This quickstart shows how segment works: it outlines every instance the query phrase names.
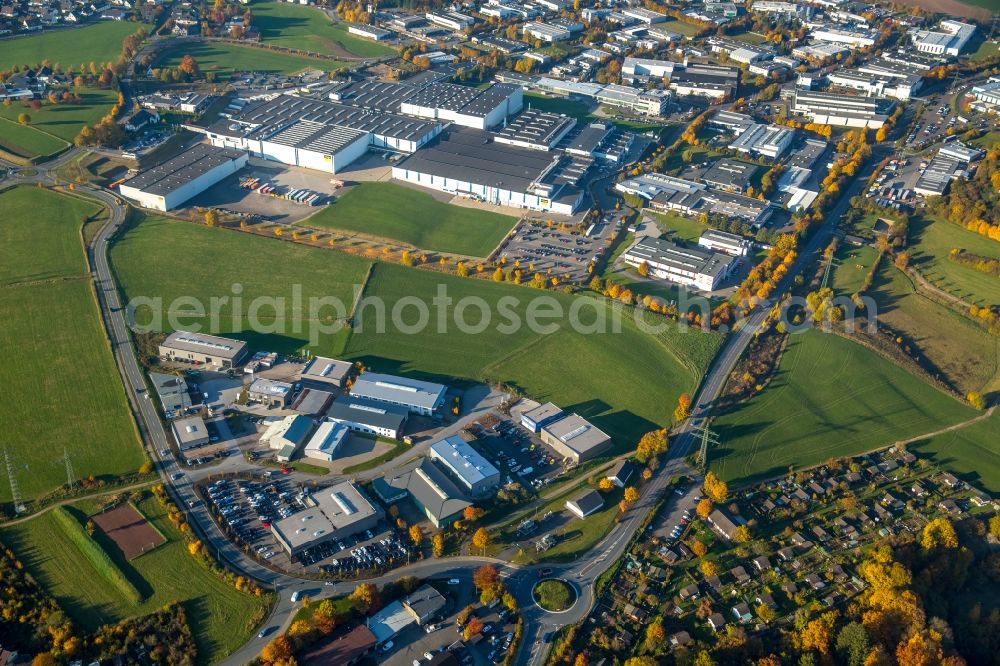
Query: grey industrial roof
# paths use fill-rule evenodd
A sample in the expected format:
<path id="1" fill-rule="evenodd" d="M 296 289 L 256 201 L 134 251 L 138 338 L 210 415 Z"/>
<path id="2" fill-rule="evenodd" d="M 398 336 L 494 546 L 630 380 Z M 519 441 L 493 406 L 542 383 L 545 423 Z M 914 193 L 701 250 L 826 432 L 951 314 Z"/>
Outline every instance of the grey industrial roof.
<path id="1" fill-rule="evenodd" d="M 529 108 L 525 110 L 506 124 L 502 129 L 497 131 L 498 141 L 500 137 L 515 141 L 527 142 L 545 146 L 550 146 L 555 143 L 562 134 L 575 124 L 575 119 L 559 114 Z"/>
<path id="2" fill-rule="evenodd" d="M 317 415 L 324 411 L 334 396 L 330 392 L 309 388 L 304 388 L 291 406 L 291 409 L 301 414 Z"/>
<path id="3" fill-rule="evenodd" d="M 751 184 L 752 178 L 759 169 L 756 165 L 729 159 L 723 158 L 713 164 L 702 176 L 702 180 L 710 184 L 717 184 L 725 186 L 736 186 L 742 190 Z"/>
<path id="4" fill-rule="evenodd" d="M 709 251 L 698 247 L 684 247 L 664 239 L 649 237 L 639 239 L 626 253 L 631 256 L 650 263 L 672 266 L 678 269 L 694 273 L 714 276 L 724 272 L 732 259 L 728 256 Z"/>
<path id="5" fill-rule="evenodd" d="M 456 434 L 431 444 L 430 449 L 433 458 L 440 460 L 470 488 L 486 480 L 499 477 L 500 471 L 469 444 Z"/>
<path id="6" fill-rule="evenodd" d="M 439 591 L 433 587 L 425 584 L 404 599 L 404 605 L 420 618 L 425 618 L 432 617 L 442 610 L 446 604 L 446 601 Z"/>
<path id="7" fill-rule="evenodd" d="M 369 372 L 365 372 L 355 382 L 351 390 L 351 397 L 360 396 L 379 401 L 393 402 L 428 409 L 434 409 L 447 389 L 445 385 L 405 377 Z"/>
<path id="8" fill-rule="evenodd" d="M 464 181 L 470 181 L 514 191 L 525 191 L 537 180 L 553 161 L 553 156 L 548 153 L 489 141 L 489 134 L 478 130 L 453 128 L 443 133 L 436 142 L 423 148 L 398 164 L 398 168 Z"/>
<path id="9" fill-rule="evenodd" d="M 188 443 L 206 438 L 208 435 L 205 423 L 200 416 L 193 416 L 178 420 L 172 422 L 172 429 L 179 445 L 183 448 L 183 445 Z"/>
<path id="10" fill-rule="evenodd" d="M 563 410 L 552 402 L 547 402 L 536 407 L 529 411 L 523 413 L 523 415 L 535 423 L 538 424 L 562 414 Z"/>
<path id="11" fill-rule="evenodd" d="M 544 426 L 543 430 L 560 441 L 568 448 L 579 455 L 604 444 L 611 439 L 608 435 L 578 414 L 570 414 L 564 417 Z"/>
<path id="12" fill-rule="evenodd" d="M 574 138 L 572 139 L 566 147 L 567 150 L 572 150 L 591 154 L 615 133 L 615 126 L 611 123 L 604 123 L 596 122 L 588 125 Z"/>
<path id="13" fill-rule="evenodd" d="M 297 513 L 273 523 L 271 529 L 280 534 L 293 549 L 323 538 L 333 532 L 340 531 L 371 517 L 382 514 L 382 510 L 371 503 L 359 488 L 346 481 L 316 492 L 313 496 L 316 506 Z"/>
<path id="14" fill-rule="evenodd" d="M 280 95 L 272 100 L 245 107 L 243 111 L 233 116 L 232 120 L 254 126 L 258 126 L 268 131 L 274 127 L 286 124 L 297 119 L 308 120 L 325 124 L 341 126 L 403 140 L 416 141 L 434 131 L 438 123 L 372 109 L 365 109 L 354 106 L 322 100 L 289 95 Z M 210 131 L 227 134 L 229 120 L 214 124 Z"/>
<path id="15" fill-rule="evenodd" d="M 422 458 L 394 471 L 385 477 L 385 481 L 389 486 L 406 489 L 421 505 L 439 519 L 456 514 L 471 504 L 464 496 L 457 486 L 438 468 L 428 459 Z"/>
<path id="16" fill-rule="evenodd" d="M 360 81 L 347 82 L 329 93 L 337 95 L 336 101 L 349 105 L 389 112 L 398 112 L 400 103 L 411 97 L 420 89 L 420 85 L 415 85 L 409 82 L 405 83 L 392 82 L 375 79 L 365 79 Z"/>
<path id="17" fill-rule="evenodd" d="M 482 90 L 467 86 L 442 82 L 433 82 L 406 99 L 404 103 L 431 108 L 445 109 L 476 117 L 484 117 L 518 90 L 518 86 L 499 83 Z"/>
<path id="18" fill-rule="evenodd" d="M 199 143 L 180 154 L 157 165 L 144 170 L 128 180 L 122 185 L 155 195 L 165 196 L 188 184 L 189 182 L 226 163 L 246 156 L 245 152 L 232 149 L 215 147 L 208 144 Z"/>
<path id="19" fill-rule="evenodd" d="M 292 384 L 287 382 L 264 378 L 258 378 L 252 382 L 249 388 L 250 393 L 262 394 L 275 397 L 283 397 L 289 394 L 292 389 Z"/>
<path id="20" fill-rule="evenodd" d="M 301 378 L 315 381 L 340 383 L 345 379 L 353 368 L 353 364 L 349 362 L 330 358 L 317 356 L 312 359 L 304 368 L 300 374 Z"/>
<path id="21" fill-rule="evenodd" d="M 168 335 L 160 346 L 176 350 L 200 353 L 228 359 L 233 359 L 242 353 L 246 346 L 246 342 L 210 335 L 181 331 L 175 331 Z"/>
<path id="22" fill-rule="evenodd" d="M 331 125 L 305 120 L 299 120 L 280 130 L 266 139 L 268 142 L 326 154 L 334 154 L 363 137 L 368 136 L 366 132 L 339 125 Z"/>
<path id="23" fill-rule="evenodd" d="M 349 421 L 368 425 L 373 427 L 400 430 L 409 413 L 405 408 L 354 396 L 341 396 L 334 400 L 327 412 L 327 417 L 332 419 Z"/>

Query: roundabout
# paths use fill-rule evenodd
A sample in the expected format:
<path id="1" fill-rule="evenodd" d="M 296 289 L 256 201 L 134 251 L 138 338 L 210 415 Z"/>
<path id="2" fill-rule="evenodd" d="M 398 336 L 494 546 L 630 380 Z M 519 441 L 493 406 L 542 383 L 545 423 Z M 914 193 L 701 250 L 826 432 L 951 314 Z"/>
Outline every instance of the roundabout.
<path id="1" fill-rule="evenodd" d="M 579 596 L 573 585 L 563 579 L 552 578 L 539 581 L 534 586 L 531 593 L 534 604 L 545 612 L 554 613 L 563 613 L 569 611 L 575 604 Z"/>

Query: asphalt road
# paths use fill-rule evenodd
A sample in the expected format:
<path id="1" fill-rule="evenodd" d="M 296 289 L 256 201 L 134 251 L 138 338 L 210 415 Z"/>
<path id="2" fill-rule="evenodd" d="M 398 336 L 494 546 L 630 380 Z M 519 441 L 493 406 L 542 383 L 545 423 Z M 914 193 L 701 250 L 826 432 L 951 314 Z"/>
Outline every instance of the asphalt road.
<path id="1" fill-rule="evenodd" d="M 673 476 L 693 473 L 683 461 L 694 444 L 693 430 L 710 416 L 713 405 L 731 371 L 767 315 L 767 309 L 758 309 L 727 340 L 708 372 L 693 403 L 690 418 L 674 432 L 668 454 L 639 499 L 601 542 L 572 564 L 517 567 L 491 558 L 466 557 L 421 561 L 370 581 L 379 585 L 404 575 L 470 579 L 474 569 L 489 561 L 497 564 L 523 609 L 525 629 L 516 664 L 541 664 L 550 647 L 541 640 L 545 633 L 584 619 L 594 605 L 593 586 L 597 578 L 621 557 L 647 514 L 655 505 Z M 125 218 L 126 208 L 117 196 L 105 190 L 79 184 L 75 192 L 100 200 L 112 213 L 87 252 L 108 337 L 149 454 L 171 494 L 203 536 L 204 541 L 223 563 L 278 591 L 278 600 L 264 627 L 266 636 L 256 636 L 222 663 L 228 665 L 243 664 L 257 656 L 265 644 L 288 624 L 296 606 L 289 600 L 295 590 L 315 598 L 348 593 L 359 581 L 326 585 L 271 571 L 247 556 L 219 531 L 203 502 L 191 508 L 188 501 L 195 498 L 189 476 L 171 455 L 161 459 L 160 450 L 168 448 L 167 436 L 154 404 L 146 397 L 143 372 L 135 354 L 108 256 L 109 246 Z M 544 567 L 577 586 L 579 600 L 569 611 L 557 614 L 544 612 L 533 604 L 530 591 L 539 570 Z M 828 243 L 836 220 L 845 212 L 851 197 L 861 189 L 871 167 L 857 178 L 804 249 L 776 293 L 784 293 L 791 281 Z M 15 165 L 3 164 L 13 170 L 6 182 L 53 184 L 49 170 L 75 157 L 79 152 L 72 149 L 52 162 L 33 169 L 34 175 L 20 176 Z M 170 476 L 183 471 L 185 475 L 174 482 Z"/>

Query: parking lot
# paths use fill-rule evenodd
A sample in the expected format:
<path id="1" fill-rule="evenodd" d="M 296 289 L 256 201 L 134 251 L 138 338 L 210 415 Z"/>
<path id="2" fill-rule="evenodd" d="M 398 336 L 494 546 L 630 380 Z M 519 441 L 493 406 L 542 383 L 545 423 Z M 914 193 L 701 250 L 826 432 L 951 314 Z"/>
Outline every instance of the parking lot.
<path id="1" fill-rule="evenodd" d="M 561 460 L 557 453 L 515 422 L 500 415 L 492 414 L 481 419 L 469 429 L 477 438 L 483 453 L 494 460 L 500 470 L 507 473 L 512 480 L 516 479 L 536 489 L 542 488 L 564 472 Z"/>
<path id="2" fill-rule="evenodd" d="M 526 221 L 498 248 L 497 257 L 505 259 L 507 266 L 519 265 L 525 272 L 525 280 L 529 279 L 534 272 L 546 273 L 573 281 L 582 281 L 588 278 L 588 265 L 599 260 L 607 250 L 605 239 L 618 223 L 611 222 L 609 218 L 593 226 L 588 235 L 560 229 L 558 224 L 548 225 L 544 222 Z"/>
<path id="3" fill-rule="evenodd" d="M 306 190 L 324 196 L 316 201 L 330 202 L 329 197 L 339 195 L 339 188 L 330 182 L 338 180 L 330 174 L 301 168 L 280 166 L 275 163 L 252 158 L 247 167 L 214 185 L 189 201 L 187 207 L 210 207 L 241 215 L 253 215 L 264 221 L 286 224 L 291 224 L 302 220 L 320 210 L 321 206 L 296 202 L 278 195 L 294 190 Z M 257 188 L 247 188 L 241 185 L 248 177 L 257 179 Z M 268 193 L 257 191 L 265 184 L 274 189 Z"/>

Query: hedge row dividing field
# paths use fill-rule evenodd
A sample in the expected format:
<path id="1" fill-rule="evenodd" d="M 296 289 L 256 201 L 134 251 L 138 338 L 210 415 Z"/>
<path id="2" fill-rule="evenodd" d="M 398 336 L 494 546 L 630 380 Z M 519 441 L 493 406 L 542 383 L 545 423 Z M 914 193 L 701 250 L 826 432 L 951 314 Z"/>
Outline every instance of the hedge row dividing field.
<path id="1" fill-rule="evenodd" d="M 80 553 L 92 566 L 94 570 L 117 590 L 128 603 L 134 606 L 139 604 L 142 600 L 142 596 L 136 588 L 125 576 L 108 554 L 87 532 L 77 519 L 63 506 L 54 508 L 53 513 L 56 521 L 68 539 L 78 548 Z"/>

